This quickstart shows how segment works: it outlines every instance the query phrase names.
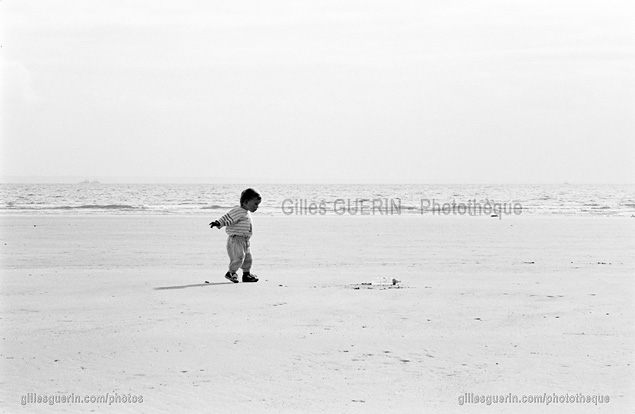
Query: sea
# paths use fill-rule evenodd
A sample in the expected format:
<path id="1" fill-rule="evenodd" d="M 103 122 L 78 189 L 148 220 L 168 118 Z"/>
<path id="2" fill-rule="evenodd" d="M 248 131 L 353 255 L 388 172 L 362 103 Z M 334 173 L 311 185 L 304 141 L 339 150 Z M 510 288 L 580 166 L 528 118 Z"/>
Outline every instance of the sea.
<path id="1" fill-rule="evenodd" d="M 229 184 L 111 184 L 85 181 L 73 184 L 0 184 L 0 215 L 199 215 L 216 218 L 239 203 L 241 192 L 248 187 L 254 187 L 263 197 L 257 214 L 278 216 L 289 215 L 359 216 L 370 215 L 441 215 L 502 217 L 506 215 L 635 218 L 635 185 L 546 184 L 488 184 L 468 184 L 452 185 L 430 184 L 273 184 L 251 185 Z"/>

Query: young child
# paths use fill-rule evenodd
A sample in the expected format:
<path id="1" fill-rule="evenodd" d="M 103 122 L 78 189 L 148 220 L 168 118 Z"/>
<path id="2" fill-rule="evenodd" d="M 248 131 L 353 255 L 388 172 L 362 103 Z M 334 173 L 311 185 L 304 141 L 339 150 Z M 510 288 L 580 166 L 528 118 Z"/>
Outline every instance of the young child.
<path id="1" fill-rule="evenodd" d="M 256 211 L 261 201 L 261 195 L 250 187 L 241 193 L 240 201 L 240 205 L 232 209 L 226 214 L 219 219 L 210 223 L 210 228 L 226 226 L 226 233 L 228 234 L 227 245 L 227 251 L 230 259 L 229 270 L 224 277 L 234 283 L 238 283 L 237 270 L 242 268 L 242 282 L 258 282 L 257 276 L 250 273 L 252 262 L 252 258 L 250 250 L 250 238 L 252 235 L 252 225 L 250 212 L 252 213 Z"/>

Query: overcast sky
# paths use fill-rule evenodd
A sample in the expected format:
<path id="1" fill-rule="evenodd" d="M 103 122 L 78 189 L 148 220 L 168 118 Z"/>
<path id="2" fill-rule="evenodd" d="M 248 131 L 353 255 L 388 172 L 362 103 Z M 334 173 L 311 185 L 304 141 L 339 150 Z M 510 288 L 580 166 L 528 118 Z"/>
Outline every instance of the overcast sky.
<path id="1" fill-rule="evenodd" d="M 635 183 L 635 6 L 633 1 L 545 0 L 349 0 L 135 1 L 1 0 L 0 7 L 2 78 L 2 176 L 71 176 L 93 179 L 108 177 L 222 177 L 255 182 L 524 183 Z"/>

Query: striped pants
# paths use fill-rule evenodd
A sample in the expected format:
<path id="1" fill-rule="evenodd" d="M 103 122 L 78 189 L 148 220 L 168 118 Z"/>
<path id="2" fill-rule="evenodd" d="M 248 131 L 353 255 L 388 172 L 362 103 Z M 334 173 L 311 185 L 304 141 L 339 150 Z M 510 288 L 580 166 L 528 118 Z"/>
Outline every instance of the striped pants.
<path id="1" fill-rule="evenodd" d="M 227 240 L 227 251 L 230 259 L 229 270 L 230 273 L 236 273 L 240 267 L 243 271 L 249 272 L 252 264 L 252 256 L 250 250 L 249 238 L 244 236 L 230 235 Z"/>

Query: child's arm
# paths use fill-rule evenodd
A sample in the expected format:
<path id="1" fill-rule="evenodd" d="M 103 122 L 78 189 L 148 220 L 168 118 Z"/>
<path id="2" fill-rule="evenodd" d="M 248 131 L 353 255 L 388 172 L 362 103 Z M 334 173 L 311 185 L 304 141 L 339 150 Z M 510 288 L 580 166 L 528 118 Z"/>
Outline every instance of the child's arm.
<path id="1" fill-rule="evenodd" d="M 239 207 L 235 207 L 226 214 L 219 219 L 210 223 L 210 227 L 212 228 L 216 227 L 220 228 L 237 222 L 245 218 L 246 216 L 246 210 Z"/>

